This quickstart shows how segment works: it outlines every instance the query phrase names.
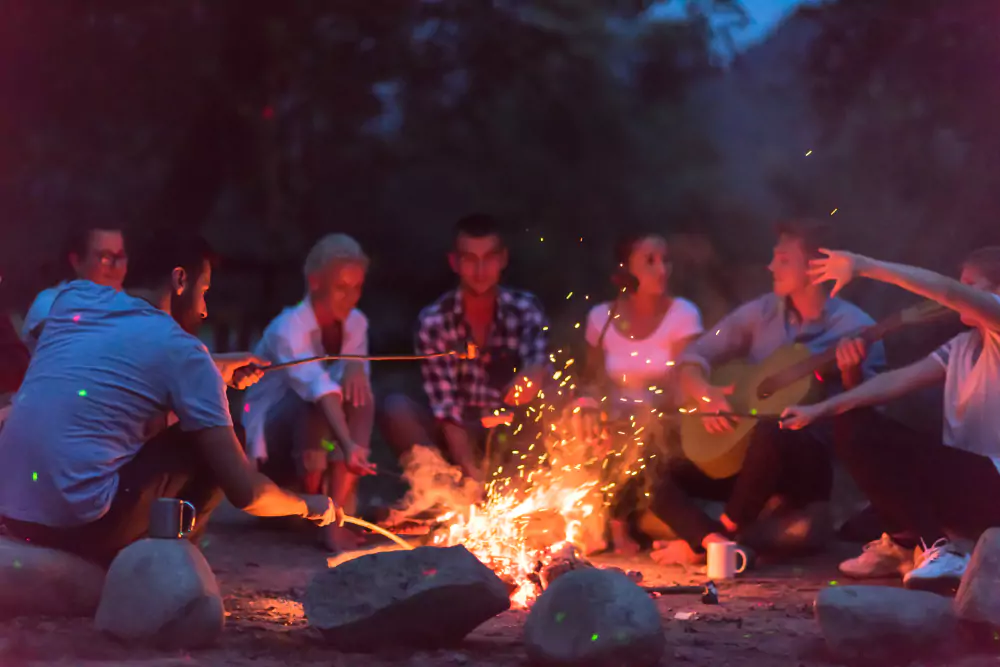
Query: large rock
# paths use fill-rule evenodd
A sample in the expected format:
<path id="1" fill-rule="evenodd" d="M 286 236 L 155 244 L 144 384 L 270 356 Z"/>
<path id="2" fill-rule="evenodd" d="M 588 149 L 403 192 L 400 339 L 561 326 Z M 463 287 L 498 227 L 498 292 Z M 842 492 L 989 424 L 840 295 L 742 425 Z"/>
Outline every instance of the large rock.
<path id="1" fill-rule="evenodd" d="M 661 617 L 649 595 L 621 572 L 596 569 L 579 569 L 560 576 L 535 602 L 526 621 L 524 639 L 528 656 L 534 664 L 547 666 L 612 667 L 651 667 L 658 664 L 666 646 Z"/>
<path id="2" fill-rule="evenodd" d="M 105 575 L 99 566 L 66 552 L 34 546 L 18 540 L 0 537 L 0 618 L 4 619 L 19 616 L 91 616 L 98 606 Z"/>
<path id="3" fill-rule="evenodd" d="M 955 634 L 957 623 L 950 599 L 933 593 L 881 586 L 837 586 L 824 589 L 817 598 L 815 610 L 824 638 L 831 652 L 841 659 L 858 660 L 880 664 L 906 662 L 910 659 L 949 650 Z"/>
<path id="4" fill-rule="evenodd" d="M 304 603 L 305 612 L 310 624 L 319 629 L 327 641 L 342 651 L 365 652 L 387 647 L 403 647 L 434 649 L 456 644 L 482 623 L 510 608 L 509 589 L 493 572 L 461 545 L 447 548 L 429 547 L 367 555 L 319 573 L 307 588 Z"/>
<path id="5" fill-rule="evenodd" d="M 954 607 L 957 614 L 961 619 L 978 623 L 983 623 L 1000 628 L 1000 528 L 991 528 L 980 537 L 962 580 L 954 601 Z"/>
<path id="6" fill-rule="evenodd" d="M 109 568 L 95 622 L 97 629 L 128 642 L 169 649 L 201 647 L 211 643 L 221 634 L 224 624 L 224 610 L 219 588 L 213 573 L 201 552 L 187 540 L 143 539 L 129 546 L 120 552 Z"/>

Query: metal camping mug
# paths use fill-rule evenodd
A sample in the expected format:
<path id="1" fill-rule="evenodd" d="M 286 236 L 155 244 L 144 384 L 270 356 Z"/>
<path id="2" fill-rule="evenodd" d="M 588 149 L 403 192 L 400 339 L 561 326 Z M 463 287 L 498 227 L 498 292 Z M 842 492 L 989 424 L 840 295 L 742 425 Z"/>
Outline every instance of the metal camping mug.
<path id="1" fill-rule="evenodd" d="M 148 536 L 152 538 L 167 539 L 180 539 L 185 537 L 194 530 L 196 521 L 194 504 L 183 500 L 170 498 L 158 498 L 151 507 Z"/>

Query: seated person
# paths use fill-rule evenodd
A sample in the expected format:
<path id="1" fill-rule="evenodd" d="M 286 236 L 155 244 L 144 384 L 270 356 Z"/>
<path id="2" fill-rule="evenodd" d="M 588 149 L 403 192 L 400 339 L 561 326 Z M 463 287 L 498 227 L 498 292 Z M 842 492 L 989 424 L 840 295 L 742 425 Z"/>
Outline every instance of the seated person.
<path id="1" fill-rule="evenodd" d="M 375 411 L 366 362 L 335 361 L 300 364 L 268 373 L 247 392 L 244 418 L 249 456 L 262 464 L 261 469 L 279 482 L 297 487 L 309 494 L 319 493 L 326 482 L 334 502 L 352 514 L 356 508 L 357 475 L 372 472 L 368 458 Z M 368 321 L 357 308 L 369 261 L 356 240 L 343 234 L 330 234 L 315 244 L 305 260 L 304 273 L 308 291 L 305 300 L 283 311 L 268 325 L 254 353 L 274 364 L 318 356 L 345 354 L 360 355 L 368 354 Z M 325 546 L 338 552 L 358 545 L 356 539 L 342 527 L 330 526 L 324 533 Z"/>
<path id="2" fill-rule="evenodd" d="M 598 384 L 609 388 L 616 396 L 631 399 L 650 400 L 650 386 L 667 387 L 674 369 L 666 363 L 676 360 L 687 344 L 703 331 L 700 313 L 696 306 L 686 299 L 671 296 L 668 289 L 671 267 L 666 240 L 659 236 L 650 234 L 628 237 L 618 245 L 616 254 L 622 276 L 634 285 L 634 289 L 626 289 L 620 297 L 617 313 L 612 315 L 612 303 L 602 303 L 592 308 L 587 319 L 588 369 L 594 368 Z"/>
<path id="3" fill-rule="evenodd" d="M 869 544 L 859 557 L 842 562 L 840 568 L 846 575 L 858 578 L 902 575 L 905 586 L 941 592 L 954 591 L 969 561 L 968 548 L 988 528 L 1000 526 L 1000 295 L 1000 246 L 974 251 L 965 261 L 958 281 L 924 269 L 880 261 L 846 252 L 826 252 L 827 258 L 813 261 L 815 281 L 835 281 L 834 293 L 854 277 L 863 277 L 895 285 L 955 310 L 972 330 L 961 333 L 927 357 L 908 366 L 879 375 L 853 389 L 814 405 L 787 408 L 782 426 L 794 433 L 825 417 L 837 415 L 836 453 L 885 524 L 903 529 Z M 944 433 L 940 439 L 912 431 L 869 408 L 927 386 L 944 383 Z"/>
<path id="4" fill-rule="evenodd" d="M 471 215 L 458 221 L 449 263 L 459 278 L 459 288 L 448 292 L 420 312 L 416 346 L 418 354 L 425 355 L 467 350 L 470 342 L 479 350 L 472 360 L 446 355 L 421 362 L 427 404 L 399 394 L 386 398 L 382 427 L 383 435 L 400 457 L 414 444 L 439 447 L 468 477 L 481 482 L 485 478 L 478 451 L 483 433 L 482 419 L 505 407 L 534 399 L 547 371 L 547 322 L 540 303 L 534 295 L 500 286 L 500 279 L 509 257 L 497 222 L 488 215 Z"/>
<path id="5" fill-rule="evenodd" d="M 226 396 L 226 383 L 243 385 L 260 375 L 253 357 L 245 353 L 241 364 L 230 355 L 226 363 L 216 365 L 205 347 L 193 334 L 206 314 L 205 296 L 211 281 L 210 256 L 203 240 L 174 233 L 160 236 L 146 249 L 132 295 L 84 279 L 67 284 L 53 306 L 29 369 L 0 437 L 0 516 L 9 535 L 35 544 L 72 552 L 106 566 L 121 549 L 147 535 L 151 505 L 160 497 L 184 499 L 197 507 L 196 529 L 190 538 L 196 542 L 222 493 L 237 507 L 257 516 L 302 516 L 324 524 L 335 520 L 337 510 L 328 497 L 287 493 L 258 472 L 244 454 L 234 432 Z M 179 423 L 164 429 L 168 412 L 174 412 Z"/>
<path id="6" fill-rule="evenodd" d="M 71 233 L 68 245 L 67 257 L 76 279 L 89 280 L 97 284 L 121 290 L 127 269 L 127 257 L 122 230 L 113 225 L 91 225 L 83 225 Z M 54 300 L 66 283 L 66 281 L 39 293 L 29 308 L 24 320 L 21 337 L 29 351 L 33 353 L 46 318 Z"/>
<path id="7" fill-rule="evenodd" d="M 20 339 L 9 316 L 4 313 L 0 313 L 0 409 L 4 408 L 9 402 L 5 396 L 18 390 L 31 359 L 26 347 Z"/>
<path id="8" fill-rule="evenodd" d="M 838 377 L 827 377 L 822 385 L 828 393 L 855 386 L 884 367 L 884 353 L 881 343 L 873 344 L 867 354 L 862 340 L 851 337 L 874 322 L 855 305 L 829 296 L 823 288 L 813 284 L 807 270 L 809 258 L 818 256 L 823 228 L 818 223 L 795 221 L 777 225 L 777 241 L 769 268 L 773 278 L 773 292 L 740 306 L 688 347 L 679 362 L 682 392 L 708 413 L 732 411 L 726 397 L 728 389 L 711 385 L 707 378 L 712 367 L 740 358 L 757 364 L 786 344 L 801 343 L 816 353 L 837 345 Z M 773 499 L 784 500 L 787 508 L 801 508 L 829 500 L 832 484 L 832 468 L 829 447 L 832 435 L 820 426 L 798 432 L 781 430 L 776 423 L 758 422 L 752 431 L 741 472 L 727 479 L 711 479 L 686 458 L 673 459 L 653 493 L 651 511 L 683 539 L 652 555 L 663 562 L 701 560 L 707 543 L 741 537 Z M 693 501 L 691 496 L 727 503 L 719 522 L 710 518 Z M 732 423 L 725 417 L 706 418 L 704 424 L 709 433 L 732 430 Z"/>
<path id="9" fill-rule="evenodd" d="M 577 405 L 597 409 L 603 396 L 610 396 L 609 410 L 616 413 L 621 400 L 627 401 L 627 415 L 635 412 L 634 401 L 674 408 L 675 389 L 674 366 L 666 365 L 678 358 L 688 343 L 703 331 L 700 313 L 696 306 L 683 298 L 671 296 L 668 289 L 671 266 L 666 240 L 655 234 L 637 234 L 624 238 L 616 248 L 617 271 L 615 284 L 622 291 L 617 300 L 617 310 L 612 302 L 596 305 L 589 313 L 586 326 L 588 386 L 584 393 L 591 394 L 590 401 L 576 401 Z M 634 552 L 638 546 L 628 535 L 627 518 L 636 508 L 638 484 L 631 483 L 619 495 L 611 522 L 612 538 L 618 551 Z"/>

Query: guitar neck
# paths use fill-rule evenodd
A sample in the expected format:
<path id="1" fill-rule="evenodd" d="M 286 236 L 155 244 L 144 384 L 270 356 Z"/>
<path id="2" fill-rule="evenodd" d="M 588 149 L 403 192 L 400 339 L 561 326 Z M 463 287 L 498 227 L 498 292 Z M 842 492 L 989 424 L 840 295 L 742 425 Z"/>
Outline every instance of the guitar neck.
<path id="1" fill-rule="evenodd" d="M 853 338 L 860 338 L 868 346 L 880 340 L 902 324 L 897 321 L 890 322 L 889 320 L 899 320 L 894 317 L 864 329 L 857 333 Z M 836 361 L 836 345 L 807 359 L 802 364 L 810 366 L 805 374 L 817 371 Z"/>
<path id="2" fill-rule="evenodd" d="M 787 381 L 792 381 L 816 373 L 836 362 L 836 345 L 828 349 L 813 355 L 779 373 Z M 890 332 L 902 326 L 902 319 L 897 314 L 864 329 L 853 336 L 861 339 L 865 342 L 866 346 L 880 340 Z"/>

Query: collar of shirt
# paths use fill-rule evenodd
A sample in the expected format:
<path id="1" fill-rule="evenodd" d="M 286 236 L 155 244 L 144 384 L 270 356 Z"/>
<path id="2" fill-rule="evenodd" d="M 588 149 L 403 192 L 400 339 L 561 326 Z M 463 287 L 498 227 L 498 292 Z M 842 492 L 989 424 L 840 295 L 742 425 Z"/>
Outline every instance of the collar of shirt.
<path id="1" fill-rule="evenodd" d="M 810 327 L 817 327 L 821 330 L 825 330 L 828 326 L 827 324 L 833 312 L 835 306 L 833 298 L 828 298 L 824 301 L 820 315 L 817 319 L 806 322 L 794 306 L 791 301 L 790 297 L 784 297 L 777 300 L 778 313 L 788 330 L 803 330 Z"/>

